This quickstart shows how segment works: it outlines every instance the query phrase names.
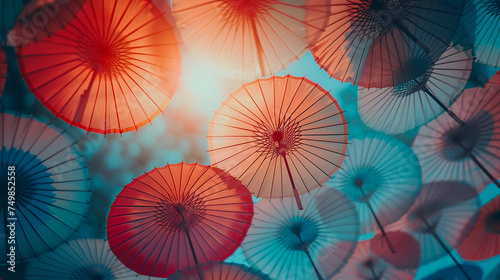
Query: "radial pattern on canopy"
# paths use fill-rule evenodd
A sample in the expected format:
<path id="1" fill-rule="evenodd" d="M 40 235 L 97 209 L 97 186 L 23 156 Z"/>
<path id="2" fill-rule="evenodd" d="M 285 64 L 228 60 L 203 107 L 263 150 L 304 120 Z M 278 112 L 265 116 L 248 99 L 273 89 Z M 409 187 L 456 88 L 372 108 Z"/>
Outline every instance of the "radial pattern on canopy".
<path id="1" fill-rule="evenodd" d="M 177 41 L 170 25 L 166 21 L 161 12 L 149 1 L 135 0 L 126 1 L 116 0 L 107 1 L 87 0 L 83 7 L 65 27 L 49 37 L 21 48 L 18 56 L 21 72 L 29 87 L 40 101 L 58 117 L 71 124 L 91 132 L 102 133 L 122 133 L 137 129 L 147 123 L 163 111 L 171 99 L 177 87 L 180 74 L 180 58 Z"/>

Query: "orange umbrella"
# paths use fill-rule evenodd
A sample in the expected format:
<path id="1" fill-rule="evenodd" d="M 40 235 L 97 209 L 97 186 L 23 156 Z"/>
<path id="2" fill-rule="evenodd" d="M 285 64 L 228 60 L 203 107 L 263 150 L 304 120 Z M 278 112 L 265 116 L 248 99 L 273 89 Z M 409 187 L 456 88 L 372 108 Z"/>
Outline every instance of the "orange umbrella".
<path id="1" fill-rule="evenodd" d="M 174 16 L 187 47 L 196 55 L 228 75 L 241 78 L 246 81 L 269 75 L 284 69 L 290 64 L 300 58 L 307 50 L 307 42 L 305 38 L 305 9 L 294 1 L 284 0 L 174 0 L 172 2 Z M 310 28 L 318 31 L 319 26 L 315 25 Z"/>
<path id="2" fill-rule="evenodd" d="M 384 88 L 407 82 L 415 77 L 398 75 L 397 70 L 402 68 L 413 69 L 419 65 L 408 63 L 424 59 L 434 62 L 447 50 L 458 27 L 464 8 L 464 0 L 449 1 L 441 0 L 407 0 L 403 1 L 383 0 L 306 0 L 306 7 L 310 7 L 307 11 L 306 21 L 314 25 L 325 26 L 323 31 L 318 33 L 316 29 L 308 29 L 308 38 L 311 44 L 310 49 L 317 62 L 332 77 L 345 82 L 350 82 L 368 88 Z M 410 59 L 403 60 L 403 56 Z"/>
<path id="3" fill-rule="evenodd" d="M 498 196 L 482 207 L 480 214 L 475 226 L 465 240 L 457 249 L 458 252 L 462 258 L 469 260 L 480 260 L 492 257 L 500 254 L 500 196 Z"/>
<path id="4" fill-rule="evenodd" d="M 123 264 L 140 274 L 158 277 L 167 277 L 178 270 L 195 265 L 199 278 L 204 279 L 202 269 L 198 264 L 210 261 L 222 261 L 234 253 L 245 237 L 253 218 L 253 200 L 247 189 L 239 182 L 221 170 L 198 164 L 179 163 L 155 169 L 135 179 L 120 192 L 111 207 L 107 222 L 107 236 L 112 251 Z"/>
<path id="5" fill-rule="evenodd" d="M 304 78 L 287 77 L 274 77 L 246 84 L 230 96 L 215 114 L 211 122 L 208 136 L 210 157 L 213 164 L 227 171 L 240 180 L 255 196 L 269 199 L 295 196 L 299 209 L 302 208 L 299 195 L 308 192 L 326 182 L 340 167 L 344 159 L 347 145 L 347 126 L 343 113 L 335 99 L 321 87 Z"/>
<path id="6" fill-rule="evenodd" d="M 7 71 L 7 64 L 6 55 L 4 51 L 0 48 L 0 95 L 2 94 L 4 86 L 6 81 Z"/>
<path id="7" fill-rule="evenodd" d="M 32 42 L 38 41 L 50 36 L 67 25 L 73 18 L 87 0 L 32 0 L 23 7 L 12 29 L 8 34 L 8 44 L 12 46 L 23 46 Z"/>
<path id="8" fill-rule="evenodd" d="M 137 0 L 125 1 L 114 0 L 108 1 L 88 0 L 65 28 L 58 31 L 50 37 L 20 48 L 18 59 L 21 71 L 29 87 L 41 102 L 58 117 L 71 124 L 91 132 L 102 133 L 122 133 L 137 129 L 150 121 L 160 113 L 170 101 L 177 87 L 180 70 L 180 60 L 177 41 L 170 26 L 156 7 L 148 1 Z"/>

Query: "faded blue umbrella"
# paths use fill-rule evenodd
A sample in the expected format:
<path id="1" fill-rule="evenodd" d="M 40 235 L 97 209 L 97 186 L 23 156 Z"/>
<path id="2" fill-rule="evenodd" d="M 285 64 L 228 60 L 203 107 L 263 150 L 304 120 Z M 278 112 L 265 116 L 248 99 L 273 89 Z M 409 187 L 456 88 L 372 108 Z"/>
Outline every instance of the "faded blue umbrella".
<path id="1" fill-rule="evenodd" d="M 1 185 L 8 194 L 1 196 L 0 215 L 0 227 L 2 235 L 11 237 L 12 231 L 6 225 L 15 222 L 15 246 L 16 262 L 24 262 L 41 254 L 54 249 L 69 240 L 76 232 L 80 225 L 84 221 L 90 202 L 91 193 L 86 163 L 76 147 L 77 142 L 67 136 L 65 132 L 50 124 L 44 123 L 32 118 L 17 116 L 6 113 L 0 113 L 0 143 L 2 147 L 0 151 L 0 171 Z M 6 264 L 8 251 L 5 245 L 0 246 L 1 262 Z"/>

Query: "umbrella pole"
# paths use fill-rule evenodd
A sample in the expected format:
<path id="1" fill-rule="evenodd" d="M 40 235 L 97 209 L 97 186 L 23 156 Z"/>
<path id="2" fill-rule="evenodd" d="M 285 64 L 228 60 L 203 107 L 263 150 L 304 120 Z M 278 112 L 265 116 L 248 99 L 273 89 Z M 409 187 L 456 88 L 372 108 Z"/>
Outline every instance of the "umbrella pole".
<path id="1" fill-rule="evenodd" d="M 373 278 L 373 280 L 379 280 L 380 278 L 381 277 L 377 276 L 373 267 L 374 266 L 370 266 L 370 270 L 372 274 Z"/>
<path id="2" fill-rule="evenodd" d="M 500 184 L 498 180 L 493 177 L 493 176 L 479 160 L 472 154 L 469 155 L 469 156 L 476 164 L 487 176 L 500 190 Z M 464 148 L 465 148 L 462 144 L 460 145 Z"/>
<path id="3" fill-rule="evenodd" d="M 451 252 L 446 246 L 442 240 L 441 240 L 435 231 L 429 224 L 425 218 L 421 218 L 434 237 L 438 242 L 441 246 L 447 253 L 452 259 L 456 265 L 468 280 L 472 280 L 471 278 L 462 266 L 451 253 Z"/>
<path id="4" fill-rule="evenodd" d="M 266 76 L 265 75 L 264 63 L 262 55 L 264 53 L 263 50 L 262 44 L 258 35 L 255 20 L 251 20 L 251 26 L 255 42 L 257 49 L 258 61 L 260 69 L 262 76 Z"/>
<path id="5" fill-rule="evenodd" d="M 283 157 L 288 174 L 290 179 L 294 194 L 295 199 L 298 206 L 299 210 L 303 210 L 303 208 L 300 197 L 294 183 L 287 159 L 286 158 L 286 153 L 282 151 L 281 156 Z"/>
<path id="6" fill-rule="evenodd" d="M 417 38 L 398 20 L 394 20 L 393 22 L 398 29 L 404 33 L 413 41 L 427 54 L 431 53 L 430 52 L 430 49 L 421 41 Z"/>
<path id="7" fill-rule="evenodd" d="M 313 260 L 310 254 L 308 249 L 304 249 L 304 251 L 311 263 L 316 274 L 318 278 L 318 280 L 324 280 L 324 279 L 320 273 Z M 300 236 L 300 233 L 295 232 L 295 233 L 299 240 L 302 245 L 303 242 Z"/>
<path id="8" fill-rule="evenodd" d="M 390 240 L 386 234 L 386 233 L 374 210 L 368 200 L 366 203 L 377 224 L 382 233 L 382 236 L 386 241 L 388 245 L 388 246 L 393 254 L 397 252 L 396 251 Z M 362 193 L 364 197 L 365 195 L 362 189 L 360 187 L 360 189 Z"/>
<path id="9" fill-rule="evenodd" d="M 465 126 L 465 122 L 459 118 L 456 114 L 447 107 L 432 93 L 430 91 L 427 87 L 424 87 L 423 90 L 426 94 L 430 96 L 441 108 L 445 110 L 448 115 L 452 118 L 459 124 L 462 126 Z"/>
<path id="10" fill-rule="evenodd" d="M 200 267 L 199 268 L 199 263 L 197 259 L 193 243 L 190 234 L 189 228 L 187 226 L 184 230 L 184 231 L 186 235 L 195 264 L 195 265 L 199 279 L 200 280 L 204 280 L 203 274 Z M 185 225 L 187 220 L 185 216 L 185 210 L 183 206 L 181 205 L 176 206 L 177 210 L 181 215 L 182 221 Z"/>

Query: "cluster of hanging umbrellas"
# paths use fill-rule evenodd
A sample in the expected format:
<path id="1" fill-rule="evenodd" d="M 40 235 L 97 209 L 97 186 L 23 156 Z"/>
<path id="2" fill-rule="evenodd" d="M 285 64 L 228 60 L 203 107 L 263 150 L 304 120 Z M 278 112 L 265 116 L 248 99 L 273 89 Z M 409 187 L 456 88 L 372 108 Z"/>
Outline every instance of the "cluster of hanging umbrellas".
<path id="1" fill-rule="evenodd" d="M 500 201 L 497 197 L 482 207 L 478 194 L 491 182 L 500 188 L 500 73 L 480 79 L 488 81 L 484 87 L 473 87 L 468 83 L 476 63 L 499 68 L 500 7 L 496 1 L 462 0 L 302 0 L 174 0 L 170 1 L 118 0 L 12 0 L 2 2 L 0 25 L 0 46 L 16 47 L 19 70 L 32 93 L 55 117 L 88 133 L 121 134 L 137 130 L 164 112 L 178 88 L 183 48 L 223 76 L 241 80 L 243 86 L 231 93 L 211 118 L 207 139 L 211 165 L 181 162 L 156 167 L 131 181 L 117 194 L 107 214 L 106 239 L 73 239 L 90 206 L 91 196 L 87 166 L 75 140 L 56 125 L 36 117 L 0 111 L 1 136 L 0 177 L 7 182 L 7 166 L 16 166 L 16 206 L 18 262 L 28 262 L 27 279 L 130 279 L 135 277 L 181 279 L 413 279 L 419 267 L 446 256 L 456 264 L 429 277 L 452 276 L 476 280 L 483 272 L 461 260 L 483 260 L 500 254 Z M 359 118 L 374 132 L 364 135 L 348 136 L 348 122 L 337 98 L 310 78 L 291 76 L 273 76 L 310 51 L 316 63 L 332 78 L 357 85 Z M 0 48 L 0 91 L 5 83 L 7 72 L 6 54 Z M 3 234 L 7 235 L 8 201 L 4 198 L 0 210 Z M 240 249 L 247 265 L 223 262 Z M 416 139 L 409 144 L 396 136 L 414 131 Z M 6 263 L 7 247 L 0 246 L 1 259 Z M 500 272 L 494 269 L 488 277 L 496 280 Z M 468 37 L 472 46 L 456 38 Z"/>

